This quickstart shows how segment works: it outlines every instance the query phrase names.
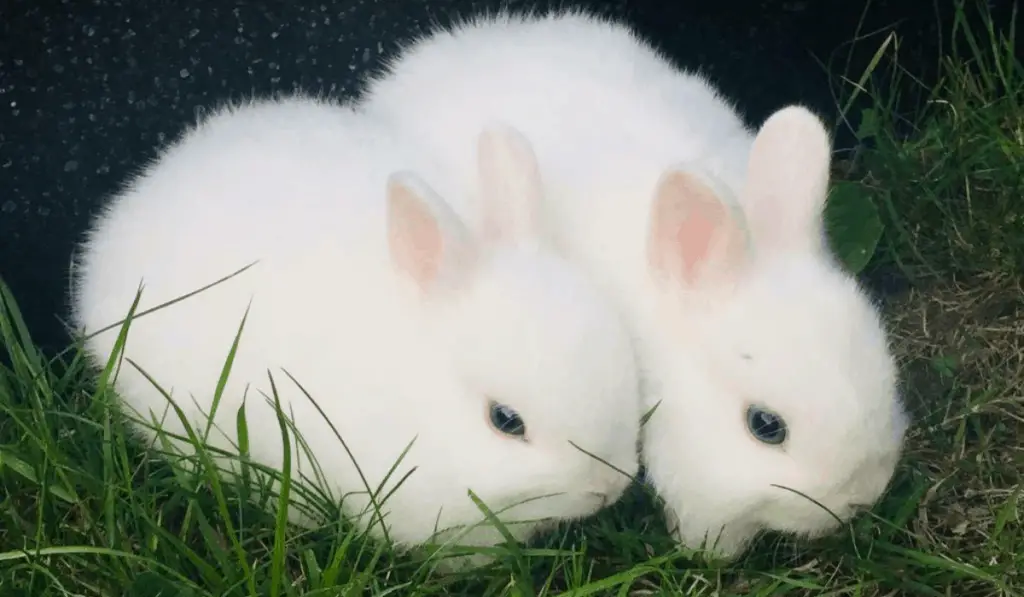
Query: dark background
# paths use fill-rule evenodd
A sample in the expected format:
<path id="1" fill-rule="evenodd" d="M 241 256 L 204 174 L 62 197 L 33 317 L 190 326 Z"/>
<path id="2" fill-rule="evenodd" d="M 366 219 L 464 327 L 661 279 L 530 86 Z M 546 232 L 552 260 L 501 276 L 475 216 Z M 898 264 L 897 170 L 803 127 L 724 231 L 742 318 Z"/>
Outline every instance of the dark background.
<path id="1" fill-rule="evenodd" d="M 203 108 L 246 95 L 299 89 L 343 96 L 357 92 L 357 78 L 422 27 L 486 8 L 547 6 L 546 2 L 445 0 L 267 0 L 194 2 L 138 0 L 0 0 L 0 276 L 12 289 L 38 343 L 51 350 L 67 343 L 59 317 L 65 316 L 68 264 L 73 248 L 95 210 L 131 174 L 193 121 Z M 752 124 L 788 102 L 804 102 L 830 118 L 836 116 L 835 85 L 823 66 L 833 61 L 833 76 L 845 72 L 850 40 L 859 32 L 875 34 L 857 45 L 849 72 L 861 73 L 886 32 L 894 28 L 901 36 L 901 61 L 926 80 L 933 75 L 940 41 L 950 27 L 954 0 L 874 0 L 866 10 L 864 0 L 621 0 L 566 2 L 624 18 L 684 66 L 699 66 L 738 102 Z M 988 2 L 996 13 L 1008 19 L 1010 2 Z M 840 129 L 837 145 L 848 148 L 854 141 L 848 130 Z M 906 108 L 918 100 L 914 94 L 905 95 Z"/>

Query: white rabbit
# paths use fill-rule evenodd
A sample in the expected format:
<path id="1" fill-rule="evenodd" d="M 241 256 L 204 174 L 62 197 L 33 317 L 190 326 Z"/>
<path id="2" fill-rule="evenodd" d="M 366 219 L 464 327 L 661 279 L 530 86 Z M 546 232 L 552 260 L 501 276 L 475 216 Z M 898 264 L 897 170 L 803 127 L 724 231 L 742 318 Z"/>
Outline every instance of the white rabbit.
<path id="1" fill-rule="evenodd" d="M 578 11 L 538 17 L 486 16 L 417 39 L 370 80 L 359 109 L 389 120 L 430 147 L 431 155 L 458 173 L 447 193 L 469 183 L 473 130 L 503 122 L 521 132 L 535 149 L 546 198 L 542 218 L 547 240 L 599 279 L 630 319 L 645 377 L 645 411 L 658 406 L 643 431 L 643 460 L 649 481 L 665 501 L 667 519 L 682 544 L 724 558 L 736 558 L 760 531 L 768 529 L 812 537 L 826 533 L 883 495 L 899 458 L 907 421 L 884 328 L 872 302 L 829 253 L 822 215 L 828 189 L 831 140 L 819 119 L 799 105 L 780 109 L 756 132 L 747 129 L 733 107 L 700 75 L 679 71 L 626 27 Z"/>
<path id="2" fill-rule="evenodd" d="M 581 271 L 536 242 L 536 217 L 542 199 L 538 180 L 530 181 L 531 148 L 493 129 L 479 134 L 479 185 L 467 193 L 484 204 L 491 230 L 479 235 L 427 185 L 430 163 L 390 130 L 342 105 L 296 97 L 223 108 L 198 124 L 127 185 L 100 214 L 82 246 L 72 292 L 73 320 L 88 334 L 124 319 L 142 283 L 140 312 L 203 287 L 255 262 L 236 277 L 132 321 L 116 389 L 124 405 L 176 435 L 186 432 L 164 397 L 127 359 L 131 359 L 171 395 L 201 433 L 223 365 L 247 308 L 247 319 L 208 445 L 237 453 L 236 415 L 245 400 L 252 461 L 282 470 L 282 444 L 268 374 L 335 498 L 344 495 L 343 510 L 380 536 L 363 480 L 335 435 L 302 390 L 315 399 L 345 441 L 371 488 L 378 489 L 406 447 L 413 446 L 377 495 L 380 501 L 412 470 L 381 508 L 392 540 L 403 547 L 453 540 L 454 530 L 432 538 L 434 532 L 485 520 L 467 492 L 471 489 L 522 540 L 553 520 L 582 517 L 617 499 L 639 467 L 637 449 L 641 408 L 632 341 L 616 309 Z M 89 338 L 86 353 L 101 366 L 114 349 L 118 328 Z M 497 528 L 485 523 L 455 543 L 482 547 L 503 542 Z M 292 458 L 307 479 L 316 478 L 305 452 L 293 446 Z M 451 565 L 475 565 L 489 560 L 476 554 Z M 316 521 L 292 508 L 292 521 L 308 525 Z"/>

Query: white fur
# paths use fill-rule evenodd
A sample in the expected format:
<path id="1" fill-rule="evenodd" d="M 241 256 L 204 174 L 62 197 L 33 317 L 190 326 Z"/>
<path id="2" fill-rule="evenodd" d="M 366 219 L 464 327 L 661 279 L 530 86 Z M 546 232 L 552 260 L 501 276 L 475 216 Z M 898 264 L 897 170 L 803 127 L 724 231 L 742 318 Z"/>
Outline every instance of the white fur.
<path id="1" fill-rule="evenodd" d="M 418 39 L 370 82 L 360 109 L 390 120 L 432 148 L 431 154 L 459 173 L 443 190 L 451 194 L 469 182 L 473 130 L 498 121 L 519 129 L 534 146 L 546 190 L 546 238 L 602 282 L 631 320 L 646 375 L 646 408 L 660 404 L 644 431 L 644 462 L 683 544 L 696 549 L 706 538 L 720 557 L 735 557 L 764 528 L 815 537 L 837 526 L 834 518 L 811 501 L 771 484 L 783 485 L 815 498 L 843 520 L 881 497 L 893 472 L 907 422 L 898 394 L 896 371 L 878 313 L 856 282 L 835 263 L 825 244 L 821 213 L 827 192 L 830 140 L 817 117 L 797 106 L 778 111 L 758 134 L 746 128 L 732 106 L 700 75 L 680 71 L 623 26 L 575 12 L 538 17 L 486 16 Z M 736 233 L 712 248 L 733 247 L 732 258 L 712 253 L 702 274 L 690 282 L 659 276 L 651 263 L 652 202 L 666 173 L 679 172 L 702 181 L 731 215 L 719 228 Z M 781 447 L 759 443 L 746 428 L 745 409 L 750 402 L 766 406 L 785 417 L 790 437 Z M 696 205 L 693 192 L 678 194 L 677 203 Z"/>
<path id="2" fill-rule="evenodd" d="M 631 340 L 614 307 L 577 270 L 551 252 L 538 251 L 525 203 L 498 218 L 518 218 L 503 242 L 481 240 L 439 201 L 424 181 L 442 178 L 415 149 L 378 123 L 337 105 L 297 97 L 224 108 L 198 124 L 133 180 L 98 217 L 80 252 L 72 295 L 75 323 L 89 334 L 124 318 L 142 282 L 141 311 L 198 289 L 256 261 L 255 266 L 224 283 L 132 322 L 125 353 L 168 391 L 199 431 L 243 313 L 251 307 L 229 381 L 208 444 L 234 452 L 236 415 L 245 392 L 252 460 L 281 469 L 281 433 L 271 405 L 268 371 L 272 374 L 286 414 L 290 413 L 327 479 L 329 490 L 364 527 L 370 522 L 365 486 L 330 428 L 284 371 L 293 375 L 337 427 L 371 486 L 377 488 L 410 441 L 416 441 L 377 499 L 417 468 L 383 507 L 392 540 L 405 547 L 427 542 L 436 529 L 475 524 L 484 518 L 466 492 L 471 489 L 505 522 L 583 517 L 618 498 L 636 472 L 640 408 Z M 446 232 L 444 248 L 452 251 L 436 284 L 422 287 L 397 270 L 388 244 L 386 187 L 401 180 L 432 201 Z M 126 360 L 115 383 L 123 403 L 148 419 L 152 410 L 170 434 L 185 431 L 163 396 Z M 488 397 L 514 408 L 526 422 L 528 442 L 501 435 L 488 423 Z M 114 348 L 117 328 L 88 339 L 87 352 L 101 366 Z M 489 545 L 503 540 L 497 530 L 487 524 L 462 539 L 462 545 Z M 314 479 L 310 461 L 293 445 L 293 466 Z M 509 526 L 518 539 L 530 536 L 537 524 Z M 621 469 L 619 473 L 573 447 L 570 441 Z M 427 264 L 416 245 L 405 254 Z M 500 512 L 528 498 L 546 497 Z M 292 511 L 294 522 L 312 522 Z"/>

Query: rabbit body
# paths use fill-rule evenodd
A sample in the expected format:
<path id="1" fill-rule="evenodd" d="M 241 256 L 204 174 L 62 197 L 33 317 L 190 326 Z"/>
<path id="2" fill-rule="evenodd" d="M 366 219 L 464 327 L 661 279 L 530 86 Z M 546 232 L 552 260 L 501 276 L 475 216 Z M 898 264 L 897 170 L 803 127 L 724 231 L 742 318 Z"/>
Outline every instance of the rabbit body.
<path id="1" fill-rule="evenodd" d="M 631 341 L 613 308 L 579 271 L 538 246 L 530 222 L 538 195 L 503 196 L 502 205 L 518 204 L 497 220 L 493 243 L 466 224 L 455 208 L 474 194 L 501 195 L 501 139 L 490 135 L 478 185 L 447 203 L 424 181 L 441 176 L 426 158 L 390 128 L 344 106 L 300 96 L 224 107 L 201 121 L 126 185 L 97 218 L 77 259 L 72 297 L 74 322 L 88 334 L 123 320 L 142 284 L 138 314 L 250 267 L 213 287 L 132 320 L 115 388 L 124 406 L 172 434 L 185 435 L 184 426 L 146 374 L 168 392 L 201 435 L 225 361 L 244 317 L 245 324 L 207 445 L 237 454 L 236 414 L 245 404 L 251 460 L 280 470 L 283 464 L 280 426 L 271 401 L 275 388 L 285 415 L 292 418 L 309 452 L 291 442 L 293 476 L 325 481 L 327 490 L 358 523 L 381 536 L 366 487 L 379 489 L 378 502 L 403 483 L 381 506 L 391 539 L 404 547 L 454 537 L 452 528 L 485 519 L 466 492 L 471 489 L 522 540 L 552 519 L 583 517 L 617 498 L 638 468 L 636 450 L 640 407 Z M 118 327 L 87 339 L 86 352 L 102 367 L 114 348 Z M 456 541 L 469 546 L 502 542 L 498 530 L 484 523 Z M 516 415 L 526 427 L 522 434 L 497 428 L 494 418 Z M 292 521 L 311 526 L 316 518 L 293 507 Z M 577 450 L 571 442 L 621 469 L 616 471 Z M 359 469 L 354 466 L 333 429 L 343 438 Z M 140 424 L 139 432 L 151 441 L 156 433 Z M 195 448 L 177 441 L 187 454 Z"/>

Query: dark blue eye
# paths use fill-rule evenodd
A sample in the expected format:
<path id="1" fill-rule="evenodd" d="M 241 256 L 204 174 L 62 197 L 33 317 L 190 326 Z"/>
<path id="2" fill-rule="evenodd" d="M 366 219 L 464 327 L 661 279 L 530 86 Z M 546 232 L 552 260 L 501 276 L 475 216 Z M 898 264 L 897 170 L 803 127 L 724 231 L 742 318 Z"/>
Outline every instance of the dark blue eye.
<path id="1" fill-rule="evenodd" d="M 491 402 L 489 406 L 489 419 L 492 426 L 499 432 L 505 435 L 522 438 L 525 434 L 525 425 L 521 418 L 516 411 L 505 405 L 494 402 Z"/>
<path id="2" fill-rule="evenodd" d="M 747 424 L 750 431 L 757 440 L 770 445 L 779 445 L 785 441 L 787 436 L 787 430 L 785 422 L 782 417 L 768 410 L 755 406 L 750 406 L 747 411 Z"/>

